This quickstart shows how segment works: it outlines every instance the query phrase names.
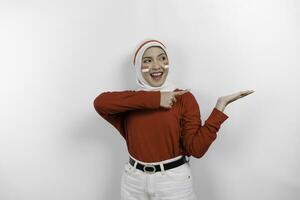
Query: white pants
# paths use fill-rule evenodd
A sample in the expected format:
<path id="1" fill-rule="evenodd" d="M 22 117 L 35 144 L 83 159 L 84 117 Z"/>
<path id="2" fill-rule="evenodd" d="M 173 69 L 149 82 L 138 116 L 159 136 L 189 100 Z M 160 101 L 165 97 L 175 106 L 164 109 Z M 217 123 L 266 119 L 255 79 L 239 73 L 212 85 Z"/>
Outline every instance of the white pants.
<path id="1" fill-rule="evenodd" d="M 165 171 L 163 170 L 152 174 L 136 169 L 136 162 L 134 168 L 128 161 L 124 166 L 124 170 L 122 175 L 121 184 L 121 200 L 196 200 L 196 196 L 193 190 L 193 184 L 191 171 L 190 166 L 188 163 L 179 166 Z M 181 158 L 181 156 L 159 162 L 151 163 L 147 163 L 140 161 L 136 159 L 130 155 L 134 160 L 138 161 L 143 164 L 160 164 L 161 168 L 163 163 L 169 162 Z"/>

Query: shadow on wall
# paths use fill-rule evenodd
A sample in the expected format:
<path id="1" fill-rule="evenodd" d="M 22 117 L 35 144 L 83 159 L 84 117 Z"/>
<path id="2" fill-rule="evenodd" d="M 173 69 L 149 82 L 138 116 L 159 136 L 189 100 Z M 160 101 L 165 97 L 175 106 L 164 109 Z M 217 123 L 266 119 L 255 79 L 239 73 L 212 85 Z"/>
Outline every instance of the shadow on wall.
<path id="1" fill-rule="evenodd" d="M 95 169 L 91 172 L 85 172 L 90 178 L 86 181 L 90 182 L 90 186 L 95 187 L 100 189 L 95 189 L 96 198 L 101 199 L 120 199 L 120 194 L 121 178 L 123 167 L 128 158 L 126 142 L 116 129 L 99 116 L 96 112 L 90 117 L 81 117 L 82 122 L 78 126 L 68 127 L 71 129 L 70 134 L 71 134 L 70 138 L 66 141 L 70 144 L 66 144 L 70 148 L 68 152 L 77 153 L 82 156 L 79 159 L 90 161 L 90 163 L 84 163 L 85 169 Z"/>
<path id="2" fill-rule="evenodd" d="M 125 54 L 125 55 L 121 60 L 119 66 L 121 66 L 116 68 L 121 70 L 116 74 L 120 75 L 117 77 L 123 77 L 121 78 L 123 79 L 119 80 L 121 84 L 120 83 L 120 87 L 122 87 L 122 90 L 132 89 L 136 89 L 138 86 L 136 82 L 136 72 L 132 62 L 132 55 L 128 53 L 129 54 Z"/>
<path id="3" fill-rule="evenodd" d="M 120 195 L 121 177 L 123 172 L 123 168 L 128 159 L 128 152 L 125 140 L 115 128 L 101 117 L 94 109 L 92 102 L 90 102 L 92 111 L 94 114 L 90 117 L 82 117 L 81 119 L 86 121 L 82 122 L 80 127 L 73 131 L 73 137 L 71 141 L 73 144 L 75 150 L 78 146 L 83 147 L 92 144 L 99 147 L 97 155 L 98 160 L 96 168 L 99 168 L 99 173 L 94 175 L 97 177 L 97 183 L 101 189 L 103 190 L 97 193 L 97 199 L 120 199 Z M 115 68 L 116 77 L 122 77 L 121 79 L 117 80 L 116 89 L 110 88 L 106 85 L 107 90 L 111 91 L 118 90 L 136 89 L 137 85 L 135 81 L 135 69 L 131 62 L 132 55 L 129 53 L 120 59 L 120 61 Z M 96 91 L 95 97 L 105 91 Z M 111 79 L 111 83 L 115 80 Z"/>

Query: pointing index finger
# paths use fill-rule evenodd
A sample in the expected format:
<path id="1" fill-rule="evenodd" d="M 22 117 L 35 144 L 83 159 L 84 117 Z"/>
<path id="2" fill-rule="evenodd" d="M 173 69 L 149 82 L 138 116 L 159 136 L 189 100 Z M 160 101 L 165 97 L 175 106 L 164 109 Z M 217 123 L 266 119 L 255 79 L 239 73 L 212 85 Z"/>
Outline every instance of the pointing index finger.
<path id="1" fill-rule="evenodd" d="M 190 91 L 190 89 L 186 89 L 182 91 L 173 92 L 176 93 L 173 95 L 181 95 L 185 93 Z"/>

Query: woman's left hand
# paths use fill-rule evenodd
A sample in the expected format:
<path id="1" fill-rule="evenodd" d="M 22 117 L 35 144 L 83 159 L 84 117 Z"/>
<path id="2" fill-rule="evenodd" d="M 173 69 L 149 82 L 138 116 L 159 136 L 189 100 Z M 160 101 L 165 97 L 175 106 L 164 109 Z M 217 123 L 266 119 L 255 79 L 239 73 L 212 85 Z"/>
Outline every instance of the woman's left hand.
<path id="1" fill-rule="evenodd" d="M 243 91 L 239 91 L 241 92 L 234 93 L 230 95 L 219 97 L 217 102 L 216 107 L 217 108 L 222 111 L 228 104 L 238 99 L 246 96 L 254 92 L 254 90 L 245 90 Z"/>

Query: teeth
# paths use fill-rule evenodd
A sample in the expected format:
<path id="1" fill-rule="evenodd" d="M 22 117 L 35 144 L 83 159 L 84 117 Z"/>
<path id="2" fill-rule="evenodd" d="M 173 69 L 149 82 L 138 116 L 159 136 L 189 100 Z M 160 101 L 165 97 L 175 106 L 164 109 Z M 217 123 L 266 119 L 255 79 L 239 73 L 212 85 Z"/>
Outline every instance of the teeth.
<path id="1" fill-rule="evenodd" d="M 153 73 L 150 75 L 154 76 L 158 76 L 162 75 L 162 72 L 158 73 Z"/>

